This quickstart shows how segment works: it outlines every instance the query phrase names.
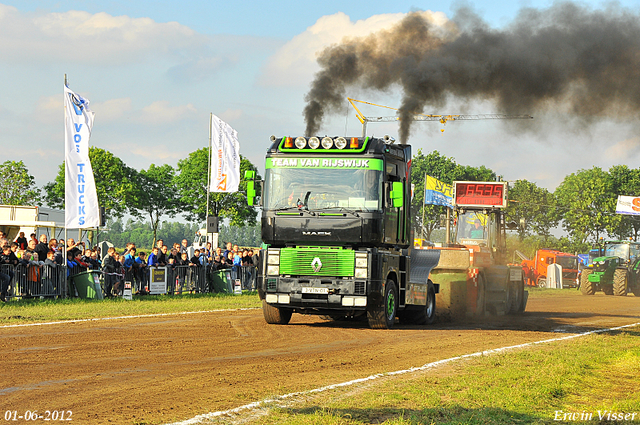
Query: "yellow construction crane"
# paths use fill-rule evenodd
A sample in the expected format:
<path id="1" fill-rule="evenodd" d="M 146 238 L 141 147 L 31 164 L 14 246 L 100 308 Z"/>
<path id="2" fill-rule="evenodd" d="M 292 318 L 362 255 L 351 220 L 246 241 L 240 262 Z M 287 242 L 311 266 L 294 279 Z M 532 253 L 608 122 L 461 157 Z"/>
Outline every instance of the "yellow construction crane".
<path id="1" fill-rule="evenodd" d="M 447 115 L 417 114 L 413 116 L 413 121 L 438 121 L 444 125 L 447 121 L 466 120 L 504 119 L 533 119 L 533 116 L 527 115 L 484 114 L 476 115 L 455 114 Z M 363 114 L 353 102 L 356 102 L 373 106 L 390 109 L 398 111 L 399 109 L 350 98 L 347 98 L 356 112 L 356 116 L 363 126 L 363 137 L 366 137 L 366 128 L 367 122 L 391 122 L 400 120 L 399 116 L 390 116 L 368 117 Z"/>

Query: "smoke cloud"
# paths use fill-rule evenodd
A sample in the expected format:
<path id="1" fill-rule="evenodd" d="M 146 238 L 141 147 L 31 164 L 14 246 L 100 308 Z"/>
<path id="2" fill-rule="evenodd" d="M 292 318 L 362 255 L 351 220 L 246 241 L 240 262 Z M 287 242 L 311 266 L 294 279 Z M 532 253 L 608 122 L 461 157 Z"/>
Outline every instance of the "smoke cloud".
<path id="1" fill-rule="evenodd" d="M 522 8 L 511 24 L 501 29 L 493 29 L 469 8 L 459 9 L 452 20 L 444 25 L 437 25 L 423 12 L 411 12 L 395 27 L 357 39 L 347 39 L 322 51 L 318 59 L 321 69 L 317 74 L 305 99 L 307 103 L 304 111 L 307 135 L 316 135 L 326 114 L 343 110 L 348 86 L 379 91 L 401 88 L 402 92 L 399 137 L 404 144 L 410 135 L 411 116 L 424 111 L 425 106 L 442 107 L 451 96 L 464 100 L 488 100 L 494 102 L 499 112 L 510 114 L 532 114 L 555 111 L 579 117 L 589 122 L 622 116 L 638 117 L 640 110 L 640 17 L 637 12 L 615 5 L 599 10 L 571 2 L 560 2 L 547 9 Z"/>

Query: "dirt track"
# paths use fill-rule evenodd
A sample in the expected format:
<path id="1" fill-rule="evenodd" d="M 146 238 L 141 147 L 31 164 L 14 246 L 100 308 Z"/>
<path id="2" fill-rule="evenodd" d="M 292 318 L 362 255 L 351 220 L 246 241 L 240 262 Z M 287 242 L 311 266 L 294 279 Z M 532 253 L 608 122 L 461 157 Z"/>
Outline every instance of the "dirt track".
<path id="1" fill-rule="evenodd" d="M 0 353 L 3 369 L 0 380 L 0 394 L 4 407 L 0 412 L 2 420 L 7 409 L 21 415 L 26 411 L 71 410 L 73 423 L 162 423 L 187 419 L 199 414 L 227 409 L 276 395 L 347 381 L 376 373 L 405 369 L 461 354 L 554 337 L 554 332 L 576 332 L 640 322 L 640 298 L 606 296 L 600 293 L 592 297 L 581 296 L 577 291 L 564 291 L 562 296 L 530 299 L 526 314 L 521 316 L 489 317 L 480 322 L 442 323 L 425 328 L 402 326 L 390 331 L 369 330 L 364 323 L 346 323 L 326 322 L 312 316 L 294 315 L 290 326 L 266 325 L 261 310 L 222 312 L 22 327 L 0 328 Z"/>

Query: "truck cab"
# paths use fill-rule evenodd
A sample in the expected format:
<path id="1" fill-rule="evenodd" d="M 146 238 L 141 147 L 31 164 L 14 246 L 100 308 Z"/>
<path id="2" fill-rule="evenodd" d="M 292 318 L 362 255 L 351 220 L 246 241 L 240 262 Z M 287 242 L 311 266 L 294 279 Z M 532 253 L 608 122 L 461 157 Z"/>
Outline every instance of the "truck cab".
<path id="1" fill-rule="evenodd" d="M 392 138 L 349 137 L 272 137 L 266 157 L 265 175 L 262 190 L 262 241 L 269 247 L 261 252 L 258 276 L 258 288 L 266 321 L 275 324 L 287 324 L 293 313 L 318 314 L 335 318 L 366 316 L 372 328 L 391 328 L 398 313 L 419 322 L 433 321 L 437 285 L 428 282 L 429 271 L 437 262 L 437 253 L 417 253 L 413 259 L 416 281 L 412 280 L 410 249 L 411 145 L 395 145 Z M 250 183 L 248 193 L 254 193 Z"/>

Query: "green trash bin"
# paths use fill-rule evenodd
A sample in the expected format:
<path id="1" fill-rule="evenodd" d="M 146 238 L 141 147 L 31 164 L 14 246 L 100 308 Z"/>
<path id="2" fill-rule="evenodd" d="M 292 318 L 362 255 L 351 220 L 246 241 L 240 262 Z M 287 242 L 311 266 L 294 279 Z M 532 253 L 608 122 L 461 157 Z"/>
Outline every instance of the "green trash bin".
<path id="1" fill-rule="evenodd" d="M 212 271 L 211 274 L 213 285 L 213 289 L 215 293 L 233 293 L 232 281 L 231 274 L 231 269 L 222 269 L 224 270 Z"/>
<path id="2" fill-rule="evenodd" d="M 103 300 L 103 294 L 99 279 L 99 274 L 91 271 L 85 271 L 72 276 L 72 282 L 79 297 L 89 299 L 96 299 Z"/>

